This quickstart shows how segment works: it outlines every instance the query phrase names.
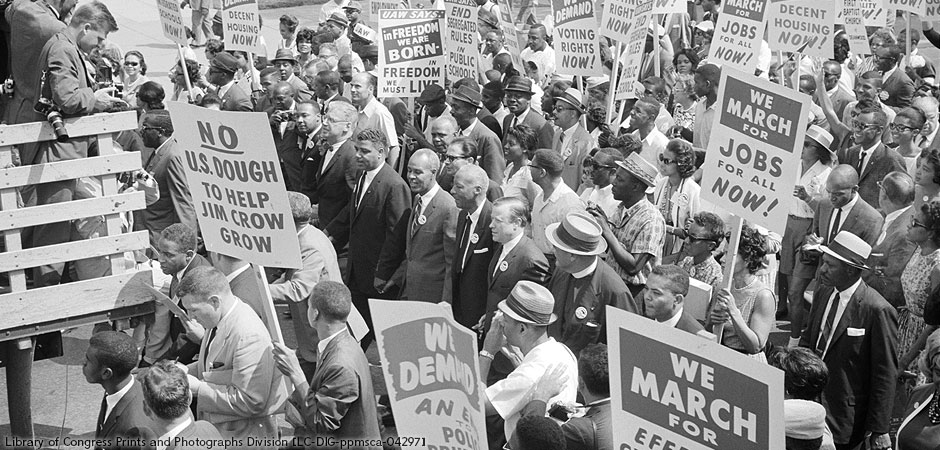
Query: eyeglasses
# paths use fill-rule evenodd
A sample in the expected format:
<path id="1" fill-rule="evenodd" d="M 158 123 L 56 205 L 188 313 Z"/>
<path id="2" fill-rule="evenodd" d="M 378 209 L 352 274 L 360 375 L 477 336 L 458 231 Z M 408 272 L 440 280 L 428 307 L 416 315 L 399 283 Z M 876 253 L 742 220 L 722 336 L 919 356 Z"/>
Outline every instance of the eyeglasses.
<path id="1" fill-rule="evenodd" d="M 927 227 L 926 224 L 919 222 L 915 217 L 911 217 L 911 227 L 920 227 L 925 229 L 926 231 Z"/>
<path id="2" fill-rule="evenodd" d="M 530 163 L 526 166 L 533 168 L 542 170 L 546 170 L 545 169 L 539 166 L 532 163 Z"/>
<path id="3" fill-rule="evenodd" d="M 138 62 L 126 61 L 122 64 L 125 66 L 129 66 L 134 67 L 140 65 L 140 63 Z"/>
<path id="4" fill-rule="evenodd" d="M 140 132 L 143 132 L 149 130 L 157 130 L 161 132 L 163 131 L 163 128 L 161 127 L 154 127 L 148 126 L 144 126 L 140 128 Z"/>
<path id="5" fill-rule="evenodd" d="M 690 242 L 690 243 L 701 242 L 707 242 L 718 243 L 713 239 L 708 238 L 693 236 L 695 235 L 688 234 L 686 238 L 686 240 Z"/>
<path id="6" fill-rule="evenodd" d="M 920 128 L 916 128 L 895 123 L 893 123 L 888 125 L 888 127 L 891 131 L 900 133 L 910 131 L 920 131 Z"/>
<path id="7" fill-rule="evenodd" d="M 659 159 L 662 163 L 666 165 L 670 165 L 674 163 L 677 163 L 678 161 L 677 159 L 673 159 L 667 158 L 664 155 L 660 154 Z"/>
<path id="8" fill-rule="evenodd" d="M 322 123 L 325 124 L 333 124 L 346 123 L 350 123 L 349 121 L 337 120 L 332 119 L 328 116 L 323 116 L 322 119 Z"/>
<path id="9" fill-rule="evenodd" d="M 853 119 L 852 124 L 853 129 L 858 130 L 863 130 L 872 127 L 876 127 L 880 128 L 880 125 L 874 124 L 865 124 L 858 120 L 854 120 Z"/>
<path id="10" fill-rule="evenodd" d="M 558 112 L 560 112 L 568 110 L 572 111 L 576 110 L 574 108 L 566 107 L 563 105 L 557 104 L 553 107 L 553 111 Z"/>
<path id="11" fill-rule="evenodd" d="M 452 162 L 458 160 L 472 158 L 469 156 L 460 156 L 445 154 L 443 158 L 445 162 Z"/>

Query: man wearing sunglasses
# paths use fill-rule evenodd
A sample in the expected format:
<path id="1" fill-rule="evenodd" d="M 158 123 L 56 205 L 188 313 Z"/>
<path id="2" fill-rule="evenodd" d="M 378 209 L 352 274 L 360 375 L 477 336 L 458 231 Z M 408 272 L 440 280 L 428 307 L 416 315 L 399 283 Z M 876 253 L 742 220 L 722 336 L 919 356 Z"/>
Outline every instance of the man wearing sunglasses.
<path id="1" fill-rule="evenodd" d="M 879 192 L 878 183 L 889 173 L 895 171 L 906 171 L 906 165 L 903 158 L 896 151 L 885 146 L 882 142 L 881 136 L 887 128 L 887 116 L 880 108 L 873 106 L 863 109 L 860 113 L 851 123 L 855 145 L 847 149 L 838 151 L 838 159 L 840 163 L 852 166 L 858 174 L 858 193 L 869 205 L 877 205 Z"/>
<path id="2" fill-rule="evenodd" d="M 590 168 L 593 187 L 586 189 L 580 197 L 582 202 L 589 207 L 595 206 L 603 210 L 607 217 L 613 217 L 620 203 L 613 197 L 612 188 L 612 181 L 617 169 L 616 162 L 624 159 L 618 150 L 610 148 L 592 150 L 592 155 L 584 160 L 584 167 Z"/>
<path id="3" fill-rule="evenodd" d="M 825 62 L 823 66 L 824 78 L 824 84 L 827 94 L 832 102 L 832 105 L 837 117 L 842 117 L 845 109 L 848 104 L 855 100 L 855 96 L 840 85 L 839 83 L 842 73 L 842 67 L 838 62 L 831 60 Z"/>

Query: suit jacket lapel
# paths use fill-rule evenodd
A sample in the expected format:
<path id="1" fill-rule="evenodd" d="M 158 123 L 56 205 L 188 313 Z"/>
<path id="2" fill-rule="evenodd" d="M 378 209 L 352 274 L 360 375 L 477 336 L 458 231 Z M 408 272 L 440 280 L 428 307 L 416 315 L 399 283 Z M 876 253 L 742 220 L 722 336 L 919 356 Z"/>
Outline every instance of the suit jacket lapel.
<path id="1" fill-rule="evenodd" d="M 868 163 L 859 177 L 860 181 L 870 174 L 874 167 L 877 161 L 881 159 L 886 151 L 884 145 L 884 144 L 879 143 L 875 150 L 872 153 L 869 158 Z"/>
<path id="2" fill-rule="evenodd" d="M 107 436 L 110 432 L 116 425 L 117 419 L 132 402 L 134 399 L 134 391 L 137 386 L 132 386 L 128 392 L 122 397 L 111 411 L 102 426 L 101 436 Z"/>
<path id="3" fill-rule="evenodd" d="M 507 270 L 498 270 L 496 267 L 498 256 L 502 251 L 502 244 L 494 250 L 497 252 L 491 260 L 489 274 L 496 273 L 491 278 L 490 287 L 494 284 L 497 278 L 504 273 L 508 271 L 509 267 L 513 267 L 513 261 L 516 257 L 518 253 L 518 247 L 522 242 L 520 241 L 506 256 L 503 262 L 507 263 Z"/>
<path id="4" fill-rule="evenodd" d="M 809 330 L 810 342 L 809 341 L 810 348 L 815 349 L 820 335 L 826 308 L 825 304 L 821 303 L 819 308 L 815 308 L 811 311 L 815 312 L 808 323 Z M 814 304 L 817 302 L 828 302 L 832 294 L 834 288 L 830 286 L 826 286 L 818 295 L 818 298 L 814 298 Z"/>
<path id="5" fill-rule="evenodd" d="M 836 343 L 845 332 L 850 325 L 857 325 L 857 316 L 859 304 L 864 296 L 866 287 L 863 282 L 853 295 L 847 304 L 838 324 L 836 325 L 828 347 L 826 351 L 827 354 L 834 348 Z"/>
<path id="6" fill-rule="evenodd" d="M 359 214 L 362 210 L 364 205 L 370 197 L 375 190 L 376 186 L 380 184 L 382 180 L 384 169 L 384 167 L 379 171 L 366 189 L 365 193 L 362 195 L 362 199 L 359 202 L 358 208 L 355 209 L 354 219 L 358 217 Z"/>

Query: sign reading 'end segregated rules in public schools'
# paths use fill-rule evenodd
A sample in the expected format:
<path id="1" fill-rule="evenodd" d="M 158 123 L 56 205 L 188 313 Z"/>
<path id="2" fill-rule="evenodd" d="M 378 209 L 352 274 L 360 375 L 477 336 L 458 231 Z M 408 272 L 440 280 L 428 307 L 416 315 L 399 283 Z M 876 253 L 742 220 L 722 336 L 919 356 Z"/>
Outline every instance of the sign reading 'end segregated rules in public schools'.
<path id="1" fill-rule="evenodd" d="M 793 200 L 793 190 L 800 172 L 800 160 L 808 117 L 810 97 L 765 80 L 723 67 L 717 101 L 717 112 L 703 165 L 702 198 L 746 220 L 760 225 L 780 234 L 784 233 L 790 204 Z"/>
<path id="2" fill-rule="evenodd" d="M 554 18 L 554 40 L 556 48 L 555 55 L 557 72 L 575 76 L 593 76 L 601 73 L 600 51 L 593 0 L 552 0 L 552 6 Z"/>
<path id="3" fill-rule="evenodd" d="M 157 0 L 157 4 L 164 36 L 176 43 L 184 46 L 188 44 L 188 40 L 178 0 Z"/>
<path id="4" fill-rule="evenodd" d="M 831 60 L 833 56 L 833 44 L 830 38 L 833 34 L 835 15 L 834 1 L 806 0 L 778 0 L 771 2 L 768 17 L 769 44 L 772 49 L 787 52 L 797 51 L 803 47 L 802 54 Z"/>
<path id="5" fill-rule="evenodd" d="M 260 42 L 260 24 L 257 0 L 223 0 L 222 13 L 224 44 L 225 50 L 238 50 L 253 53 L 259 53 L 265 51 Z"/>
<path id="6" fill-rule="evenodd" d="M 476 335 L 455 321 L 449 305 L 410 301 L 388 301 L 369 299 L 384 376 L 400 436 L 419 436 L 426 439 L 421 445 L 429 449 L 485 449 L 487 444 L 483 393 L 479 370 Z"/>
<path id="7" fill-rule="evenodd" d="M 479 38 L 477 28 L 478 6 L 474 0 L 445 0 L 446 20 L 446 33 L 445 42 L 447 49 L 447 77 L 452 80 L 457 80 L 463 78 L 477 78 L 478 62 L 480 56 L 479 45 Z"/>
<path id="8" fill-rule="evenodd" d="M 729 67 L 749 73 L 753 73 L 757 66 L 760 48 L 766 25 L 765 16 L 768 0 L 728 0 L 722 4 L 722 12 L 718 18 L 714 37 L 708 57 L 709 61 L 722 67 Z"/>
<path id="9" fill-rule="evenodd" d="M 184 167 L 192 195 L 198 221 L 207 249 L 263 266 L 298 269 L 302 267 L 300 250 L 279 162 L 266 116 L 262 113 L 228 112 L 215 111 L 177 102 L 169 102 L 166 107 L 171 113 L 175 127 L 174 136 L 185 150 Z"/>
<path id="10" fill-rule="evenodd" d="M 379 77 L 379 96 L 418 97 L 430 83 L 444 86 L 445 59 L 443 41 L 442 24 L 445 12 L 441 10 L 424 9 L 380 10 L 379 27 L 381 31 L 380 48 L 380 57 L 381 77 Z"/>
<path id="11" fill-rule="evenodd" d="M 610 380 L 620 380 L 611 384 L 611 399 L 614 448 L 624 450 L 672 449 L 697 450 L 784 450 L 783 373 L 779 370 L 706 339 L 612 307 L 607 307 L 607 337 L 609 348 Z"/>

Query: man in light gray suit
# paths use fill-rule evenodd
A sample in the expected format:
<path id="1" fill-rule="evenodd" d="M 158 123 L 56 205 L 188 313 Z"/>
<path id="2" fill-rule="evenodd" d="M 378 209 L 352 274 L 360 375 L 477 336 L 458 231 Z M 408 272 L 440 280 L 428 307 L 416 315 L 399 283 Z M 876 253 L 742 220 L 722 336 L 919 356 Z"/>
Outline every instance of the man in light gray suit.
<path id="1" fill-rule="evenodd" d="M 916 248 L 916 244 L 907 239 L 907 229 L 915 212 L 912 206 L 914 199 L 914 181 L 908 173 L 896 171 L 885 176 L 882 182 L 879 197 L 880 208 L 886 215 L 883 226 L 873 248 L 867 264 L 873 269 L 863 272 L 863 280 L 896 308 L 905 304 L 905 300 L 900 280 L 901 275 Z"/>
<path id="2" fill-rule="evenodd" d="M 580 118 L 585 111 L 581 101 L 581 92 L 570 87 L 560 96 L 554 97 L 556 101 L 554 106 L 555 124 L 560 128 L 554 133 L 552 149 L 561 155 L 564 161 L 562 176 L 563 181 L 573 190 L 577 192 L 581 184 L 582 164 L 584 160 L 597 145 L 588 131 L 580 123 Z"/>
<path id="3" fill-rule="evenodd" d="M 141 121 L 140 132 L 144 145 L 154 151 L 147 157 L 143 168 L 152 175 L 158 186 L 160 192 L 159 199 L 144 210 L 141 215 L 143 219 L 137 228 L 149 231 L 153 242 L 165 228 L 175 223 L 181 223 L 193 230 L 198 230 L 198 226 L 190 188 L 187 182 L 184 166 L 184 151 L 172 136 L 174 129 L 169 113 L 164 110 L 156 110 L 145 113 Z"/>

